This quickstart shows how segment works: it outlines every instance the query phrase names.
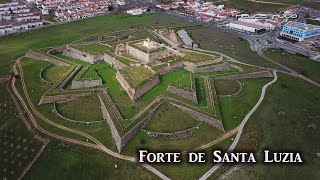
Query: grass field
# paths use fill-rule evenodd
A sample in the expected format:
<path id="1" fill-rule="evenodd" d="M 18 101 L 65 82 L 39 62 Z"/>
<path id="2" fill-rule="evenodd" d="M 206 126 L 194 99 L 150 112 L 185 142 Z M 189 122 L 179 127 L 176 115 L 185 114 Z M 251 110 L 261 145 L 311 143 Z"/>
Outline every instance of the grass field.
<path id="1" fill-rule="evenodd" d="M 98 97 L 99 96 L 93 95 L 92 96 L 88 96 L 71 101 L 65 103 L 59 104 L 57 104 L 57 110 L 64 116 L 70 119 L 74 120 L 90 122 L 91 121 L 99 121 L 103 120 L 103 119 L 100 107 L 100 103 Z"/>
<path id="2" fill-rule="evenodd" d="M 250 45 L 248 41 L 235 35 L 216 29 L 202 28 L 194 28 L 188 30 L 188 32 L 195 42 L 200 45 L 201 48 L 209 50 L 217 51 L 225 54 L 242 62 L 260 66 L 270 67 L 274 67 L 274 65 L 265 60 L 256 53 L 251 50 Z"/>
<path id="3" fill-rule="evenodd" d="M 198 78 L 195 78 L 195 82 L 197 94 L 197 97 L 200 108 L 201 107 L 207 106 L 206 94 L 205 93 L 204 79 L 200 77 L 196 77 Z"/>
<path id="4" fill-rule="evenodd" d="M 174 180 L 185 179 L 198 179 L 207 171 L 213 166 L 212 157 L 213 159 L 212 151 L 215 150 L 222 150 L 226 151 L 231 144 L 234 138 L 233 136 L 231 137 L 226 139 L 208 148 L 201 151 L 206 153 L 206 162 L 204 163 L 188 163 L 188 159 L 187 155 L 183 155 L 182 158 L 182 162 L 178 164 L 156 164 L 155 167 L 163 173 L 170 178 Z"/>
<path id="5" fill-rule="evenodd" d="M 47 69 L 44 73 L 44 78 L 50 82 L 56 83 L 54 82 L 56 82 L 67 72 L 70 67 L 64 66 L 51 66 L 51 67 Z"/>
<path id="6" fill-rule="evenodd" d="M 254 2 L 245 0 L 228 0 L 223 4 L 227 7 L 239 9 L 244 11 L 248 13 L 259 12 L 276 12 L 281 9 L 283 9 L 289 7 L 289 5 L 270 4 Z M 289 1 L 291 0 L 287 0 Z M 280 0 L 279 2 L 281 2 Z"/>
<path id="7" fill-rule="evenodd" d="M 26 176 L 25 179 L 86 179 L 148 179 L 157 179 L 155 176 L 144 170 L 141 166 L 133 164 L 123 160 L 120 160 L 105 154 L 99 151 L 90 149 L 83 147 L 61 142 L 52 141 L 47 147 L 47 149 L 38 160 L 30 171 Z"/>
<path id="8" fill-rule="evenodd" d="M 195 62 L 199 62 L 208 60 L 212 60 L 212 59 L 216 57 L 214 56 L 212 56 L 201 53 L 191 52 L 187 51 L 183 53 L 185 53 L 185 56 L 182 58 L 186 61 Z"/>
<path id="9" fill-rule="evenodd" d="M 244 83 L 242 91 L 238 94 L 230 97 L 226 96 L 227 97 L 219 97 L 220 108 L 224 127 L 227 130 L 233 129 L 239 125 L 245 116 L 253 107 L 257 102 L 260 97 L 261 93 L 261 90 L 262 86 L 271 80 L 268 78 L 262 78 L 260 79 L 247 79 L 239 81 L 243 84 Z"/>
<path id="10" fill-rule="evenodd" d="M 164 132 L 166 133 L 175 132 L 187 129 L 195 126 L 200 123 L 187 115 L 174 106 L 168 103 L 166 103 L 161 105 L 154 115 L 149 123 L 146 127 L 145 129 L 148 130 L 156 132 Z"/>
<path id="11" fill-rule="evenodd" d="M 34 134 L 30 131 L 25 126 L 20 118 L 17 117 L 18 113 L 9 93 L 7 90 L 7 83 L 0 83 L 0 121 L 0 144 L 1 148 L 0 153 L 0 179 L 17 179 L 21 174 L 23 169 L 28 165 L 38 152 L 43 143 L 33 138 Z"/>
<path id="12" fill-rule="evenodd" d="M 100 77 L 97 72 L 94 68 L 89 68 L 84 74 L 81 78 L 84 79 L 88 78 L 95 79 L 100 79 Z"/>
<path id="13" fill-rule="evenodd" d="M 319 115 L 320 109 L 319 103 L 320 95 L 319 88 L 299 79 L 294 78 L 283 74 L 279 74 L 277 82 L 269 88 L 265 99 L 262 103 L 261 106 L 253 115 L 248 122 L 245 128 L 237 150 L 240 151 L 252 151 L 259 152 L 257 156 L 265 149 L 269 149 L 277 152 L 281 151 L 288 152 L 300 152 L 304 161 L 303 165 L 289 164 L 284 165 L 266 164 L 261 163 L 256 166 L 240 166 L 239 170 L 230 173 L 227 179 L 291 179 L 317 179 L 320 175 L 319 169 L 320 165 L 319 158 L 316 153 L 319 153 L 320 145 L 319 141 L 320 135 L 318 128 L 320 127 Z"/>
<path id="14" fill-rule="evenodd" d="M 320 63 L 303 56 L 297 55 L 287 52 L 282 51 L 279 49 L 267 49 L 267 51 L 265 51 L 265 55 L 274 60 L 290 68 L 307 77 L 319 83 L 320 83 L 320 70 L 319 72 L 320 67 Z"/>
<path id="15" fill-rule="evenodd" d="M 215 83 L 216 88 L 218 96 L 219 95 L 225 96 L 227 95 L 231 95 L 237 93 L 241 89 L 241 85 L 235 80 L 216 80 Z"/>
<path id="16" fill-rule="evenodd" d="M 153 72 L 147 68 L 146 68 L 142 66 L 138 67 L 135 67 L 126 69 L 125 72 L 128 77 L 135 87 L 141 85 L 139 84 L 143 84 L 143 82 L 148 80 L 153 74 Z"/>
<path id="17" fill-rule="evenodd" d="M 148 149 L 151 151 L 168 151 L 172 150 L 177 151 L 189 150 L 199 146 L 207 143 L 215 139 L 221 135 L 222 134 L 220 131 L 205 123 L 201 124 L 194 134 L 186 139 L 178 140 L 172 140 L 161 138 L 154 138 L 149 135 L 145 132 L 141 131 L 139 131 L 131 141 L 124 147 L 123 152 L 125 154 L 131 155 L 134 156 L 136 155 L 136 150 L 139 149 Z"/>
<path id="18" fill-rule="evenodd" d="M 192 86 L 193 82 L 191 82 L 193 78 L 192 79 L 193 74 L 189 73 L 190 74 L 186 74 L 180 77 L 174 81 L 172 83 L 173 86 L 177 86 L 181 87 L 186 88 L 189 90 L 192 90 L 193 87 Z"/>

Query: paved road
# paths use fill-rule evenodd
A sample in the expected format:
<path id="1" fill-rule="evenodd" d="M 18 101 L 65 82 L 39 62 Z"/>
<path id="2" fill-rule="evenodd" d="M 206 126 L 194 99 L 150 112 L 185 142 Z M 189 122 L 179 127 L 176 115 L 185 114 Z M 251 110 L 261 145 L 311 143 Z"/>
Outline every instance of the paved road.
<path id="1" fill-rule="evenodd" d="M 266 91 L 268 87 L 277 81 L 277 72 L 275 71 L 273 71 L 274 79 L 265 85 L 263 86 L 262 91 L 260 98 L 256 104 L 246 116 L 243 120 L 239 127 L 239 129 L 235 139 L 230 147 L 229 146 L 228 152 L 232 152 L 235 148 L 239 142 L 242 133 L 245 125 L 253 113 L 255 112 L 262 102 L 265 96 Z M 223 165 L 223 163 L 219 163 L 215 165 L 200 178 L 200 180 L 205 180 L 208 178 L 217 170 Z"/>

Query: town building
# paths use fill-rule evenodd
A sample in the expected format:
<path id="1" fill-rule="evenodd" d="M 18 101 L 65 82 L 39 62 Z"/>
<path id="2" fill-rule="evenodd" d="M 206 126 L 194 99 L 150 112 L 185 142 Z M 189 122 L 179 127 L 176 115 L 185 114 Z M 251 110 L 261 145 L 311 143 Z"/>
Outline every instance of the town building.
<path id="1" fill-rule="evenodd" d="M 39 27 L 43 25 L 43 23 L 41 19 L 41 16 L 35 13 L 31 12 L 31 10 L 24 4 L 18 1 L 14 0 L 14 1 L 8 3 L 0 4 L 0 35 L 5 35 L 14 33 Z"/>
<path id="2" fill-rule="evenodd" d="M 262 32 L 261 31 L 265 30 L 265 27 L 261 25 L 256 24 L 243 21 L 242 21 L 236 20 L 238 21 L 233 21 L 229 23 L 226 25 L 228 28 L 244 31 L 252 33 Z"/>
<path id="3" fill-rule="evenodd" d="M 302 41 L 306 38 L 312 37 L 318 35 L 320 35 L 320 26 L 313 25 L 309 24 L 302 23 L 291 21 L 290 21 L 284 25 L 280 34 L 281 36 L 294 40 L 298 41 Z"/>
<path id="4" fill-rule="evenodd" d="M 134 8 L 127 10 L 126 14 L 127 12 L 127 14 L 136 15 L 140 15 L 146 13 L 148 8 L 144 7 L 140 7 L 142 8 Z"/>

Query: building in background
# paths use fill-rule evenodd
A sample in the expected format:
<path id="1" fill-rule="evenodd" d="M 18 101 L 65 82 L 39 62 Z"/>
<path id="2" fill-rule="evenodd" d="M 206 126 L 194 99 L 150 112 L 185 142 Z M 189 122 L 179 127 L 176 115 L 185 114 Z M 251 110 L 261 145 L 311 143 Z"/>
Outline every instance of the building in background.
<path id="1" fill-rule="evenodd" d="M 281 36 L 298 41 L 302 41 L 306 38 L 312 37 L 318 35 L 320 35 L 320 26 L 313 25 L 309 24 L 302 23 L 291 21 L 290 21 L 284 25 L 280 34 Z"/>
<path id="2" fill-rule="evenodd" d="M 19 1 L 14 1 L 7 3 L 0 4 L 0 35 L 5 35 L 15 33 L 22 31 L 28 30 L 42 26 L 43 24 L 42 20 L 40 15 L 33 12 L 31 12 L 30 8 L 26 5 Z"/>

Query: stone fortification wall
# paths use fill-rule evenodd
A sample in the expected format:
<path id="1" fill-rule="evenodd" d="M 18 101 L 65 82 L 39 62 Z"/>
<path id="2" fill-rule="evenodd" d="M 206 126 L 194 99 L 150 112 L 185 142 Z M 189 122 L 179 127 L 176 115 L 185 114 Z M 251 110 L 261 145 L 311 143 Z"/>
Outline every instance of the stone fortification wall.
<path id="1" fill-rule="evenodd" d="M 130 86 L 128 82 L 127 82 L 119 71 L 117 71 L 116 76 L 116 78 L 122 87 L 127 93 L 132 101 L 136 100 L 135 99 L 134 97 L 135 93 L 135 89 Z"/>
<path id="2" fill-rule="evenodd" d="M 66 50 L 67 46 L 64 45 L 64 46 L 55 47 L 49 50 L 50 51 L 46 52 L 50 54 L 61 53 L 65 50 Z"/>
<path id="3" fill-rule="evenodd" d="M 144 119 L 138 123 L 129 131 L 121 138 L 121 149 L 133 138 L 135 134 L 137 134 L 140 129 L 141 131 L 141 129 L 146 127 L 146 126 L 149 122 L 155 113 L 156 111 L 162 103 L 160 102 Z"/>
<path id="4" fill-rule="evenodd" d="M 160 79 L 158 75 L 156 76 L 152 79 L 140 87 L 136 89 L 135 88 L 130 86 L 130 85 L 122 75 L 119 71 L 117 71 L 116 76 L 116 78 L 120 84 L 127 93 L 132 101 L 134 102 L 140 97 L 154 87 L 160 83 Z"/>
<path id="5" fill-rule="evenodd" d="M 181 97 L 189 100 L 197 104 L 198 104 L 196 93 L 195 91 L 189 91 L 182 88 L 174 87 L 176 86 L 169 85 L 167 89 L 167 91 L 172 93 Z"/>
<path id="6" fill-rule="evenodd" d="M 115 58 L 110 56 L 111 55 L 105 54 L 103 56 L 104 61 L 109 64 L 109 65 L 114 66 L 116 65 L 116 61 Z"/>
<path id="7" fill-rule="evenodd" d="M 217 80 L 237 80 L 241 79 L 258 78 L 266 78 L 271 77 L 269 78 L 273 77 L 273 75 L 270 71 L 266 70 L 267 71 L 262 71 L 258 72 L 248 73 L 232 75 L 219 77 L 216 77 Z"/>
<path id="8" fill-rule="evenodd" d="M 168 65 L 170 66 L 166 66 L 156 70 L 157 73 L 161 75 L 164 75 L 168 73 L 179 69 L 183 69 L 184 67 L 184 65 L 183 61 L 181 61 L 174 63 Z"/>
<path id="9" fill-rule="evenodd" d="M 156 132 L 143 129 L 142 130 L 150 136 L 156 138 L 163 138 L 168 139 L 174 141 L 174 140 L 178 140 L 185 139 L 191 136 L 192 136 L 202 123 L 202 121 L 200 124 L 185 130 L 169 133 Z"/>
<path id="10" fill-rule="evenodd" d="M 158 37 L 163 40 L 172 47 L 176 47 L 182 44 L 181 43 L 176 41 L 178 41 L 178 38 L 177 38 L 175 33 L 173 32 L 169 32 L 169 37 L 166 37 L 167 33 L 166 35 L 166 32 L 159 33 L 155 31 L 148 31 L 151 32 L 153 34 L 154 34 Z"/>
<path id="11" fill-rule="evenodd" d="M 76 89 L 87 88 L 94 87 L 98 86 L 103 85 L 103 84 L 101 79 L 91 80 L 93 79 L 76 79 L 78 80 L 73 80 L 72 82 L 71 89 Z"/>
<path id="12" fill-rule="evenodd" d="M 216 64 L 204 66 L 199 66 L 193 63 L 191 63 L 185 62 L 185 69 L 193 73 L 206 72 L 224 71 L 230 70 L 231 69 L 228 63 L 226 62 L 225 62 L 221 64 Z"/>
<path id="13" fill-rule="evenodd" d="M 51 96 L 45 95 L 47 96 L 42 96 L 41 101 L 40 99 L 39 105 L 47 104 L 55 102 L 59 102 L 71 100 L 86 96 L 92 94 L 90 93 L 78 93 L 76 94 L 71 94 L 59 95 Z"/>
<path id="14" fill-rule="evenodd" d="M 128 53 L 140 61 L 141 63 L 146 64 L 150 62 L 150 58 L 149 54 L 148 54 L 137 49 L 129 45 L 131 44 L 127 43 L 126 45 L 127 49 L 126 47 L 127 53 Z"/>
<path id="15" fill-rule="evenodd" d="M 61 66 L 69 66 L 69 64 L 65 63 L 54 58 L 49 56 L 44 55 L 46 54 L 39 53 L 35 51 L 31 50 L 30 50 L 25 54 L 26 55 L 24 56 L 32 59 L 43 60 L 51 62 L 56 65 Z"/>
<path id="16" fill-rule="evenodd" d="M 44 74 L 49 68 L 53 66 L 53 63 L 51 63 L 49 64 L 40 71 L 40 77 L 42 81 L 49 84 L 53 84 L 53 83 L 45 79 Z"/>
<path id="17" fill-rule="evenodd" d="M 82 51 L 69 46 L 63 51 L 63 55 L 66 56 L 77 59 L 79 59 L 86 62 L 92 63 L 96 63 L 104 60 L 104 56 L 103 54 L 99 55 L 91 54 L 87 52 Z"/>
<path id="18" fill-rule="evenodd" d="M 168 49 L 165 49 L 165 50 L 158 52 L 151 53 L 149 56 L 150 56 L 149 61 L 153 61 L 157 60 L 161 57 L 166 56 L 172 52 Z"/>
<path id="19" fill-rule="evenodd" d="M 101 109 L 104 120 L 106 120 L 111 130 L 111 133 L 114 140 L 116 144 L 116 146 L 119 152 L 120 152 L 122 147 L 123 147 L 121 142 L 121 137 L 109 113 L 108 112 L 106 107 L 102 99 L 99 94 L 100 105 L 101 103 Z"/>
<path id="20" fill-rule="evenodd" d="M 203 121 L 215 127 L 224 132 L 224 128 L 222 123 L 223 122 L 218 120 L 201 113 L 186 107 L 170 102 L 170 104 L 171 104 L 183 111 L 185 113 L 197 120 L 203 122 Z"/>
<path id="21" fill-rule="evenodd" d="M 136 100 L 147 92 L 160 83 L 160 79 L 158 75 L 156 76 L 145 84 L 140 87 L 137 90 L 136 88 L 135 97 L 134 95 L 135 99 Z"/>
<path id="22" fill-rule="evenodd" d="M 60 89 L 64 89 L 73 78 L 76 74 L 77 73 L 78 73 L 82 66 L 81 65 L 77 65 L 73 71 L 60 83 L 59 87 Z"/>

